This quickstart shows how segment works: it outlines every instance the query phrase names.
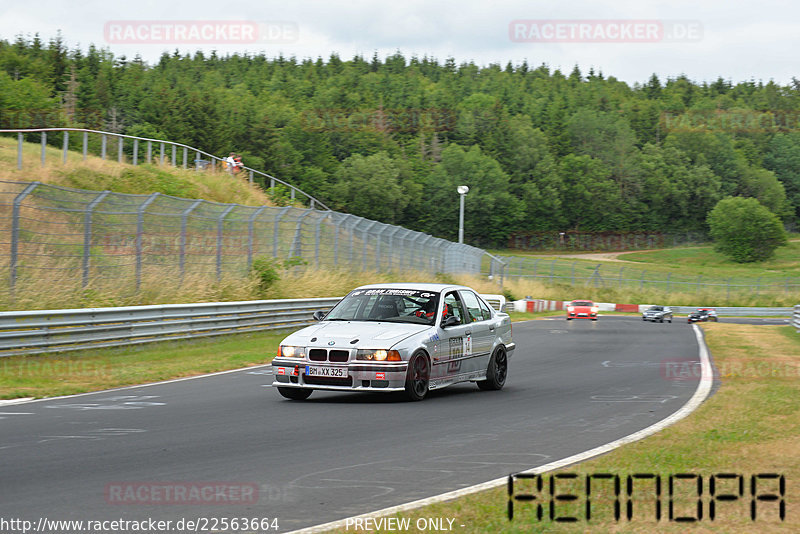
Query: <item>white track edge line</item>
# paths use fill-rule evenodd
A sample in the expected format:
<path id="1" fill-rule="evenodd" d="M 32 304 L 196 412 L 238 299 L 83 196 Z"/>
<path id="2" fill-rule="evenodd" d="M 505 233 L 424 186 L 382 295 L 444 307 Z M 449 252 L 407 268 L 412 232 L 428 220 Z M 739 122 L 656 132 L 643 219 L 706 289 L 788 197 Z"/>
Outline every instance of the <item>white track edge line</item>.
<path id="1" fill-rule="evenodd" d="M 671 415 L 652 425 L 627 436 L 581 453 L 531 469 L 519 472 L 525 474 L 539 474 L 580 462 L 611 451 L 622 446 L 642 439 L 658 432 L 691 414 L 709 395 L 713 382 L 713 373 L 707 348 L 700 328 L 694 323 L 692 326 L 698 343 L 701 366 L 701 375 L 697 389 L 688 402 Z M 476 485 L 399 505 L 323 524 L 289 532 L 288 534 L 310 534 L 328 531 L 337 528 L 345 528 L 347 520 L 381 517 L 418 508 L 432 504 L 448 501 L 482 491 L 506 485 L 508 480 L 507 476 Z"/>
<path id="2" fill-rule="evenodd" d="M 108 389 L 88 392 L 71 395 L 66 395 L 53 397 L 33 398 L 27 398 L 4 400 L 0 400 L 0 406 L 13 406 L 32 403 L 75 398 L 84 396 L 93 395 L 145 387 L 155 386 L 185 381 L 200 379 L 255 369 L 272 365 L 270 363 L 265 363 L 241 368 L 172 379 L 135 385 L 124 386 Z"/>

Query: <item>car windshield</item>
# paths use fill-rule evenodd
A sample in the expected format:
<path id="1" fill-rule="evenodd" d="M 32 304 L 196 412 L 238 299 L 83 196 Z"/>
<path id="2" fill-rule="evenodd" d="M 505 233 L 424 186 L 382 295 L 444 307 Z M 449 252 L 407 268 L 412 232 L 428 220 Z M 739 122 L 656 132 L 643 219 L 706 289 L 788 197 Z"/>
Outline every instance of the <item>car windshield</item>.
<path id="1" fill-rule="evenodd" d="M 573 301 L 571 304 L 571 305 L 576 306 L 592 306 L 594 305 L 593 302 L 589 301 Z"/>
<path id="2" fill-rule="evenodd" d="M 649 311 L 661 311 L 664 309 L 660 306 L 653 306 L 649 308 Z"/>
<path id="3" fill-rule="evenodd" d="M 438 307 L 440 296 L 438 292 L 410 289 L 383 288 L 355 289 L 338 303 L 325 318 L 325 321 L 362 321 L 407 323 L 433 325 Z"/>

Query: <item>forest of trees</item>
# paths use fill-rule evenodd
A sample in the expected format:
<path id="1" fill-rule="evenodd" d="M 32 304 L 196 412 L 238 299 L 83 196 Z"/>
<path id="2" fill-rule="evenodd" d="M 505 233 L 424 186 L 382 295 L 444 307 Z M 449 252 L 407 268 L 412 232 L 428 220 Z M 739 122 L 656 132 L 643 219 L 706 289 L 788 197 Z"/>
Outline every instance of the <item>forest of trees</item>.
<path id="1" fill-rule="evenodd" d="M 597 71 L 582 72 L 576 65 L 568 74 L 544 65 L 515 64 L 482 66 L 426 57 L 405 57 L 399 52 L 387 57 L 270 58 L 263 55 L 165 54 L 153 65 L 94 47 L 69 49 L 60 34 L 45 42 L 37 36 L 0 42 L 0 125 L 5 128 L 75 126 L 182 142 L 221 155 L 239 151 L 248 166 L 266 171 L 314 195 L 334 209 L 455 240 L 458 230 L 458 184 L 471 187 L 466 199 L 465 241 L 476 246 L 504 246 L 512 233 L 546 231 L 707 231 L 706 215 L 725 196 L 755 197 L 792 229 L 800 217 L 800 80 L 786 86 L 760 81 L 697 83 L 684 77 L 662 80 L 654 73 L 646 83 L 630 85 Z"/>

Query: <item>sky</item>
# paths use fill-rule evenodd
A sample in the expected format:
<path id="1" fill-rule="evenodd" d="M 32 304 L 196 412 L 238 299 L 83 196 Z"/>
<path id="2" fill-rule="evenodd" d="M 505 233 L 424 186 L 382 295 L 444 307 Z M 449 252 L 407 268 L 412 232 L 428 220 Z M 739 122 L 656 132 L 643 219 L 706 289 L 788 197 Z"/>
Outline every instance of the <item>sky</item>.
<path id="1" fill-rule="evenodd" d="M 730 1 L 575 0 L 568 2 L 510 0 L 493 3 L 483 0 L 398 0 L 393 2 L 356 0 L 244 0 L 138 0 L 134 2 L 86 0 L 82 2 L 1 0 L 0 5 L 0 38 L 11 42 L 18 34 L 30 37 L 37 33 L 46 42 L 60 31 L 69 48 L 95 46 L 108 49 L 116 56 L 139 56 L 153 64 L 164 51 L 236 53 L 263 53 L 270 57 L 327 58 L 335 52 L 344 60 L 359 54 L 370 60 L 375 52 L 382 58 L 400 51 L 406 58 L 432 56 L 442 62 L 452 56 L 458 63 L 472 61 L 479 65 L 529 62 L 533 67 L 544 64 L 568 73 L 577 64 L 585 75 L 591 68 L 629 83 L 644 83 L 654 72 L 662 80 L 684 75 L 697 82 L 713 81 L 720 77 L 734 83 L 752 80 L 790 85 L 793 77 L 800 78 L 800 2 L 788 0 Z"/>

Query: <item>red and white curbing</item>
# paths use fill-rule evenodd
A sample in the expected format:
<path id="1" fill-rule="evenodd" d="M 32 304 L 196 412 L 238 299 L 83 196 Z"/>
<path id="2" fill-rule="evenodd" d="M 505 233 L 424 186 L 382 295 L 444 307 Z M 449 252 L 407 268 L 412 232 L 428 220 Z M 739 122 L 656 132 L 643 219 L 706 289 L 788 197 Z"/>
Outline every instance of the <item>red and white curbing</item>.
<path id="1" fill-rule="evenodd" d="M 514 311 L 519 312 L 527 312 L 531 313 L 535 312 L 556 311 L 564 310 L 570 301 L 562 301 L 538 299 L 524 299 L 511 302 Z M 614 311 L 621 312 L 640 313 L 651 306 L 649 305 L 624 304 L 614 303 L 596 303 L 600 311 L 610 312 Z"/>

